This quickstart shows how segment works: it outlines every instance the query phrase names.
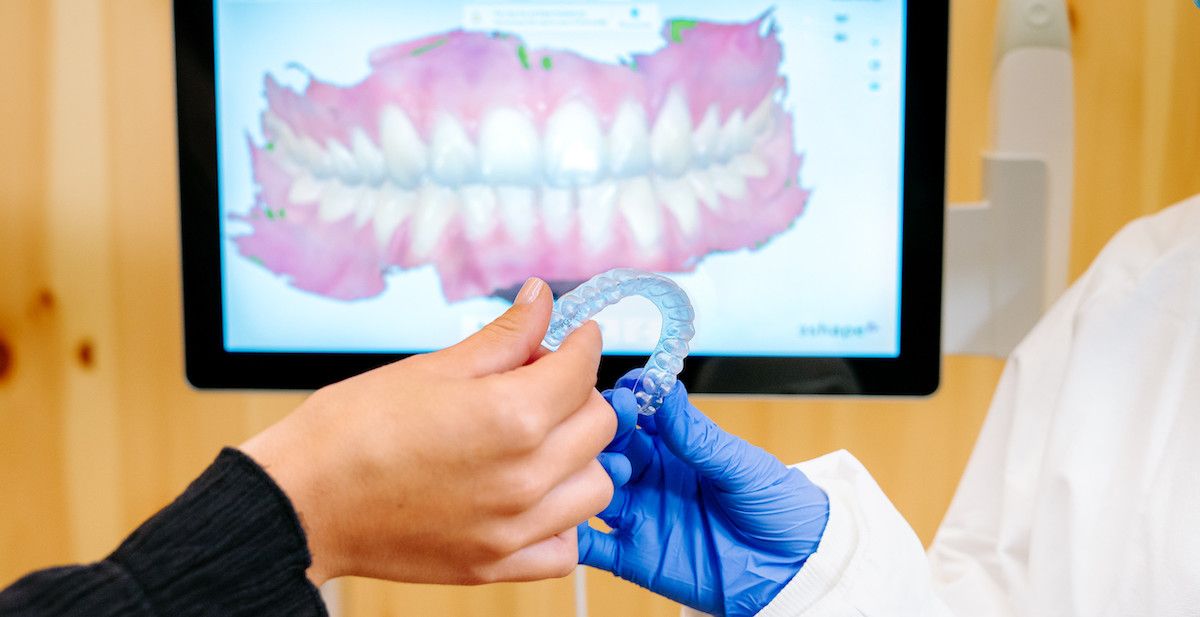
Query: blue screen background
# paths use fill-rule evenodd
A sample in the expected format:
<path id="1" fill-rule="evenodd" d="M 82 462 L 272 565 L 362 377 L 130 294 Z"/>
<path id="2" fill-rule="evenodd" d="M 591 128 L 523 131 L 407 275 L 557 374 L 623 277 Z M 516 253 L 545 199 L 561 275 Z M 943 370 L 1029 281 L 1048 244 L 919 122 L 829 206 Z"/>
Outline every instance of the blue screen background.
<path id="1" fill-rule="evenodd" d="M 697 314 L 693 353 L 719 355 L 894 357 L 899 353 L 900 228 L 903 137 L 904 1 L 853 2 L 798 0 L 783 2 L 666 1 L 617 3 L 650 16 L 746 21 L 773 7 L 785 53 L 782 70 L 790 82 L 785 106 L 794 113 L 797 150 L 805 156 L 800 182 L 813 191 L 807 210 L 795 225 L 762 248 L 707 256 L 694 273 L 670 275 L 690 294 Z M 267 105 L 261 89 L 265 73 L 299 90 L 307 83 L 307 71 L 325 81 L 352 84 L 368 75 L 367 54 L 377 47 L 463 26 L 465 3 L 374 0 L 216 0 L 216 27 L 219 167 L 222 222 L 222 273 L 226 348 L 231 351 L 317 352 L 419 352 L 452 345 L 506 309 L 505 301 L 487 297 L 447 305 L 431 267 L 391 274 L 383 295 L 353 302 L 336 301 L 292 288 L 281 278 L 238 254 L 230 239 L 249 230 L 228 218 L 230 214 L 249 212 L 255 192 L 246 138 L 263 143 L 258 117 Z M 517 31 L 531 46 L 567 48 L 606 61 L 662 46 L 656 27 L 642 33 Z M 657 338 L 659 320 L 653 305 L 633 297 L 599 315 L 608 353 L 645 353 Z"/>

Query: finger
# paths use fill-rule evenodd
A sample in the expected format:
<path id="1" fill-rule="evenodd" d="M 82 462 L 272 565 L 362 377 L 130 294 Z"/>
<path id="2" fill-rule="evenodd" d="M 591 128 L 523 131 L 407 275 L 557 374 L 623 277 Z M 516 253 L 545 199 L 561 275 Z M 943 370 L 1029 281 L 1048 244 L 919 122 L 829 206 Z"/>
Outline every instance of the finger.
<path id="1" fill-rule="evenodd" d="M 654 458 L 655 451 L 650 431 L 638 430 L 636 426 L 623 431 L 620 424 L 631 421 L 637 423 L 644 421 L 647 417 L 638 415 L 636 399 L 632 391 L 626 388 L 606 391 L 605 398 L 617 413 L 618 421 L 617 435 L 605 450 L 610 453 L 614 451 L 624 453 L 631 465 L 631 480 L 639 480 Z"/>
<path id="2" fill-rule="evenodd" d="M 520 545 L 527 545 L 568 529 L 572 529 L 581 522 L 585 521 L 604 509 L 611 501 L 614 491 L 611 479 L 599 463 L 593 460 L 589 465 L 555 487 L 530 509 L 517 515 L 510 521 L 509 536 L 518 540 Z"/>
<path id="3" fill-rule="evenodd" d="M 670 451 L 716 485 L 719 489 L 731 492 L 748 491 L 774 482 L 787 473 L 787 467 L 772 455 L 742 439 L 728 433 L 689 403 L 684 385 L 677 383 L 656 415 L 659 436 Z"/>
<path id="4" fill-rule="evenodd" d="M 618 489 L 614 493 L 612 498 L 607 506 L 595 516 L 614 529 L 622 529 L 628 527 L 630 522 L 630 515 L 628 508 L 631 498 L 631 492 L 626 489 Z"/>
<path id="5" fill-rule="evenodd" d="M 525 364 L 528 365 L 553 352 L 543 346 L 539 345 L 539 346 L 533 350 Z"/>
<path id="6" fill-rule="evenodd" d="M 612 481 L 615 490 L 627 484 L 632 474 L 632 466 L 628 458 L 624 454 L 606 452 L 599 455 L 597 459 Z"/>
<path id="7" fill-rule="evenodd" d="M 638 424 L 647 434 L 655 435 L 659 433 L 658 424 L 656 418 L 657 413 L 650 415 L 638 415 Z"/>
<path id="8" fill-rule="evenodd" d="M 597 457 L 612 440 L 617 426 L 617 417 L 598 393 L 592 390 L 588 401 L 570 416 L 549 430 L 547 436 L 532 456 L 532 468 L 548 476 L 554 483 L 558 483 L 594 461 Z"/>
<path id="9" fill-rule="evenodd" d="M 656 450 L 652 436 L 648 435 L 645 431 L 634 431 L 629 440 L 623 453 L 630 462 L 631 468 L 630 482 L 639 482 L 655 460 Z"/>
<path id="10" fill-rule="evenodd" d="M 606 390 L 602 395 L 616 413 L 617 419 L 617 427 L 615 437 L 604 450 L 610 452 L 619 452 L 624 449 L 638 422 L 637 404 L 632 391 L 625 389 Z"/>
<path id="11" fill-rule="evenodd" d="M 643 415 L 639 413 L 640 406 L 635 395 L 642 369 L 635 369 L 619 379 L 611 394 L 607 398 L 619 415 L 630 414 L 635 423 L 642 428 L 649 431 L 653 434 L 657 432 L 657 428 L 653 415 Z"/>
<path id="12" fill-rule="evenodd" d="M 585 522 L 577 527 L 578 563 L 615 574 L 619 551 L 619 545 L 616 538 L 608 534 L 592 528 Z"/>
<path id="13" fill-rule="evenodd" d="M 553 302 L 548 285 L 539 279 L 531 278 L 523 286 L 514 304 L 499 317 L 474 334 L 457 344 L 429 355 L 429 359 L 433 360 L 456 376 L 478 377 L 508 371 L 526 364 L 530 357 L 537 352 L 548 328 Z"/>
<path id="14" fill-rule="evenodd" d="M 614 387 L 614 389 L 624 388 L 632 390 L 635 386 L 640 378 L 643 368 L 638 368 L 629 371 L 618 380 Z"/>
<path id="15" fill-rule="evenodd" d="M 532 409 L 547 414 L 547 420 L 552 424 L 560 422 L 581 406 L 594 391 L 602 346 L 600 331 L 595 322 L 589 321 L 567 337 L 557 351 L 546 355 L 532 363 L 515 369 L 499 377 L 509 381 L 515 391 L 522 392 L 527 405 Z"/>
<path id="16" fill-rule="evenodd" d="M 572 528 L 541 540 L 525 547 L 489 566 L 487 579 L 496 582 L 523 582 L 564 577 L 571 573 L 578 562 L 578 548 L 577 529 Z"/>

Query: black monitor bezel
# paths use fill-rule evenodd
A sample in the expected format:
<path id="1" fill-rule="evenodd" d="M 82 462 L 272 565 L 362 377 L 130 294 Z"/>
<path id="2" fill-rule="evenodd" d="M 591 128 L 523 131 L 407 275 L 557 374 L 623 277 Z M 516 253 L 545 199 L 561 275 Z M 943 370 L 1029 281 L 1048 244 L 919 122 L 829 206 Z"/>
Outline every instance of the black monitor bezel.
<path id="1" fill-rule="evenodd" d="M 831 363 L 838 365 L 835 372 L 850 376 L 833 393 L 892 396 L 921 396 L 935 393 L 940 381 L 940 341 L 949 11 L 949 0 L 930 0 L 907 3 L 907 31 L 900 328 L 900 355 L 896 358 L 855 358 L 690 356 L 680 377 L 693 391 L 754 394 L 822 394 L 821 387 L 796 386 L 788 375 L 827 370 Z M 251 353 L 227 351 L 224 347 L 221 272 L 213 3 L 190 0 L 174 0 L 174 14 L 185 353 L 187 379 L 194 387 L 204 389 L 315 389 L 401 358 L 403 354 L 351 353 Z M 613 383 L 625 371 L 643 365 L 647 357 L 606 355 L 599 370 L 599 384 Z M 735 383 L 701 378 L 719 368 L 720 373 L 740 375 Z"/>

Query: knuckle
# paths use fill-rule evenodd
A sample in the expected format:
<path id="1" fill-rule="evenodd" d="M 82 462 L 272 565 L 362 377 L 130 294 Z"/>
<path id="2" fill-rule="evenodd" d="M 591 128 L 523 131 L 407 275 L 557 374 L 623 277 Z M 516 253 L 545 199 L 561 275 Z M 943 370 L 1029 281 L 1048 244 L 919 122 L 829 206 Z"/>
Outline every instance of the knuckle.
<path id="1" fill-rule="evenodd" d="M 476 564 L 463 569 L 463 585 L 474 585 L 472 586 L 491 584 L 499 581 L 494 567 L 489 564 Z"/>
<path id="2" fill-rule="evenodd" d="M 492 403 L 489 408 L 489 427 L 491 432 L 501 440 L 506 449 L 517 452 L 529 451 L 540 445 L 545 433 L 540 421 L 540 415 L 535 407 L 523 401 L 521 394 L 517 389 L 503 380 L 494 380 L 489 388 L 488 398 Z"/>
<path id="3" fill-rule="evenodd" d="M 479 540 L 480 551 L 487 559 L 486 561 L 497 561 L 509 556 L 521 548 L 520 544 L 512 533 L 508 533 L 500 526 L 482 534 Z"/>
<path id="4" fill-rule="evenodd" d="M 515 408 L 506 413 L 507 418 L 504 433 L 507 442 L 515 452 L 529 452 L 541 445 L 544 437 L 544 431 L 537 413 L 533 410 Z"/>
<path id="5" fill-rule="evenodd" d="M 485 326 L 482 331 L 488 337 L 499 342 L 510 340 L 517 337 L 521 334 L 520 324 L 508 314 L 506 313 Z"/>
<path id="6" fill-rule="evenodd" d="M 506 507 L 508 511 L 514 513 L 526 511 L 539 502 L 544 496 L 547 491 L 546 483 L 543 478 L 532 470 L 524 467 L 511 473 L 506 483 L 507 491 Z"/>

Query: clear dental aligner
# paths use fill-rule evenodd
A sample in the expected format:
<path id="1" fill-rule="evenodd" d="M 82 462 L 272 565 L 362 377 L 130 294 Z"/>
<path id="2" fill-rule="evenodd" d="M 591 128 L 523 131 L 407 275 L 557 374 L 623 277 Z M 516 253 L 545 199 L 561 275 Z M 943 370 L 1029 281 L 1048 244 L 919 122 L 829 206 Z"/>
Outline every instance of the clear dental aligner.
<path id="1" fill-rule="evenodd" d="M 711 253 L 756 248 L 791 227 L 804 210 L 809 194 L 797 181 L 802 158 L 795 152 L 792 115 L 782 107 L 787 84 L 780 72 L 783 49 L 769 14 L 743 24 L 674 19 L 663 23 L 661 49 L 608 63 L 563 50 L 530 48 L 518 37 L 500 33 L 454 31 L 400 43 L 370 53 L 370 74 L 358 84 L 333 84 L 312 76 L 299 92 L 264 76 L 266 107 L 261 116 L 262 144 L 248 138 L 257 195 L 249 214 L 234 216 L 250 229 L 234 239 L 240 254 L 286 279 L 292 286 L 333 299 L 352 300 L 381 294 L 387 272 L 432 266 L 448 301 L 454 302 L 517 287 L 531 274 L 552 282 L 582 281 L 619 265 L 660 272 L 687 272 Z"/>
<path id="2" fill-rule="evenodd" d="M 615 269 L 597 276 L 559 298 L 555 304 L 550 324 L 542 345 L 555 351 L 569 334 L 606 307 L 630 296 L 641 296 L 647 298 L 659 309 L 662 319 L 660 338 L 634 390 L 639 406 L 639 413 L 645 415 L 654 414 L 675 385 L 677 376 L 688 353 L 688 344 L 695 333 L 693 325 L 694 313 L 686 293 L 670 279 L 663 276 L 631 269 Z"/>

